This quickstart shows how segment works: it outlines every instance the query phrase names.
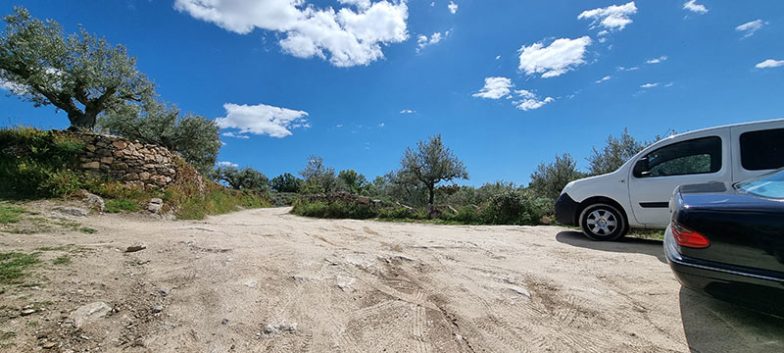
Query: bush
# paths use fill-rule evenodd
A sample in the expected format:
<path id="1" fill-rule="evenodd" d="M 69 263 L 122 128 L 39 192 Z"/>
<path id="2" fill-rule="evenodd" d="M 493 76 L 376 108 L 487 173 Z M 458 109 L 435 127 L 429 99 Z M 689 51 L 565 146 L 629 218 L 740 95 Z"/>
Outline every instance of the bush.
<path id="1" fill-rule="evenodd" d="M 42 131 L 25 127 L 13 129 L 0 129 L 0 186 L 0 196 L 9 197 L 34 198 L 39 197 L 57 197 L 66 196 L 76 191 L 82 187 L 82 179 L 70 170 L 77 165 L 79 156 L 84 148 L 83 142 L 73 135 L 50 131 Z"/>
<path id="2" fill-rule="evenodd" d="M 374 209 L 371 205 L 366 205 L 348 201 L 325 201 L 300 199 L 295 202 L 292 213 L 303 216 L 310 217 L 324 218 L 343 219 L 368 219 L 378 217 L 378 211 Z"/>
<path id="3" fill-rule="evenodd" d="M 480 212 L 481 223 L 487 224 L 528 225 L 540 224 L 544 216 L 551 214 L 552 204 L 551 199 L 534 196 L 531 192 L 523 191 L 516 192 L 504 192 L 494 196 L 483 205 Z"/>

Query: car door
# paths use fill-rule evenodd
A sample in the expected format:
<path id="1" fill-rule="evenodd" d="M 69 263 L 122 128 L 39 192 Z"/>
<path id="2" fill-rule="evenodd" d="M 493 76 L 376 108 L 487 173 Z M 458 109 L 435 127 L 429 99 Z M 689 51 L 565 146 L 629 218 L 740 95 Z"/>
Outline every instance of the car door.
<path id="1" fill-rule="evenodd" d="M 666 227 L 670 220 L 669 201 L 675 188 L 681 185 L 711 182 L 721 182 L 728 186 L 731 181 L 731 154 L 729 148 L 730 128 L 722 128 L 684 136 L 665 145 L 657 147 L 639 156 L 630 172 L 628 185 L 631 207 L 637 222 L 647 227 Z"/>

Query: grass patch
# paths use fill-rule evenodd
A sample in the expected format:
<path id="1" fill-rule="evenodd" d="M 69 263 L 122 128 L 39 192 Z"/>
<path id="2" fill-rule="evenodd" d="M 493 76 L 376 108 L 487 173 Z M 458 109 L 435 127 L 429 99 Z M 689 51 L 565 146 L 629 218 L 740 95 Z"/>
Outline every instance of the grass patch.
<path id="1" fill-rule="evenodd" d="M 127 199 L 112 199 L 105 202 L 105 211 L 109 213 L 114 213 L 137 212 L 141 209 L 137 202 Z"/>
<path id="2" fill-rule="evenodd" d="M 6 203 L 0 203 L 0 224 L 18 223 L 22 214 L 26 212 L 23 208 Z"/>
<path id="3" fill-rule="evenodd" d="M 66 255 L 62 255 L 52 260 L 52 264 L 57 265 L 66 265 L 71 263 L 71 259 L 70 256 Z"/>
<path id="4" fill-rule="evenodd" d="M 22 277 L 26 274 L 26 270 L 32 266 L 37 264 L 41 261 L 38 258 L 37 254 L 29 254 L 17 252 L 2 252 L 0 255 L 0 284 L 20 284 Z"/>

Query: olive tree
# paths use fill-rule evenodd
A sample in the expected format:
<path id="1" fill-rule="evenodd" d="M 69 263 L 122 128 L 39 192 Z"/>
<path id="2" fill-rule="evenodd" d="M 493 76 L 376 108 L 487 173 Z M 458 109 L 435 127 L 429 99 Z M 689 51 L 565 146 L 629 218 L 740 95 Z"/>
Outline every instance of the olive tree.
<path id="1" fill-rule="evenodd" d="M 449 148 L 444 145 L 440 135 L 436 135 L 425 141 L 418 142 L 416 149 L 410 148 L 406 150 L 401 162 L 401 173 L 422 185 L 427 190 L 429 214 L 432 215 L 435 196 L 436 186 L 440 183 L 446 181 L 451 181 L 457 179 L 468 179 L 468 174 L 463 164 L 453 153 Z"/>
<path id="2" fill-rule="evenodd" d="M 338 187 L 348 192 L 355 194 L 360 194 L 368 188 L 369 184 L 366 177 L 352 169 L 342 170 L 338 173 L 337 178 L 339 183 Z"/>
<path id="3" fill-rule="evenodd" d="M 123 105 L 107 111 L 99 120 L 100 127 L 112 133 L 147 143 L 166 147 L 181 154 L 183 158 L 202 172 L 207 172 L 215 163 L 221 144 L 219 136 L 219 129 L 214 121 L 195 115 L 180 116 L 180 112 L 174 108 L 165 106 L 156 102 L 147 102 L 142 105 Z"/>
<path id="4" fill-rule="evenodd" d="M 214 170 L 213 178 L 217 181 L 222 181 L 229 185 L 232 188 L 238 190 L 244 190 L 267 191 L 269 181 L 266 176 L 262 173 L 254 169 L 248 167 L 240 169 L 233 167 L 220 167 Z"/>
<path id="5" fill-rule="evenodd" d="M 623 133 L 619 137 L 609 136 L 605 145 L 600 151 L 593 147 L 592 154 L 588 157 L 589 167 L 589 174 L 594 175 L 606 174 L 614 171 L 621 167 L 627 161 L 643 149 L 648 143 L 639 141 L 629 134 L 628 129 L 624 129 Z"/>
<path id="6" fill-rule="evenodd" d="M 321 157 L 315 156 L 310 156 L 304 170 L 300 172 L 304 179 L 303 191 L 307 193 L 327 193 L 335 191 L 337 184 L 337 180 L 334 169 L 330 167 L 326 167 Z"/>
<path id="7" fill-rule="evenodd" d="M 278 192 L 298 193 L 302 186 L 302 180 L 290 173 L 284 173 L 270 180 L 271 188 Z"/>
<path id="8" fill-rule="evenodd" d="M 26 9 L 17 6 L 14 13 L 5 17 L 5 28 L 0 39 L 0 81 L 7 87 L 11 87 L 11 92 L 31 102 L 36 106 L 52 105 L 66 113 L 73 129 L 93 129 L 100 114 L 108 109 L 123 104 L 141 102 L 155 96 L 154 87 L 147 77 L 137 70 L 135 61 L 122 46 L 113 46 L 104 39 L 96 37 L 82 29 L 78 34 L 64 35 L 59 24 L 52 20 L 43 21 L 33 18 Z"/>
<path id="9" fill-rule="evenodd" d="M 563 188 L 570 182 L 583 177 L 583 173 L 577 170 L 576 162 L 570 154 L 555 155 L 555 160 L 551 163 L 539 163 L 537 170 L 532 173 L 529 188 L 539 196 L 555 199 L 559 196 Z"/>

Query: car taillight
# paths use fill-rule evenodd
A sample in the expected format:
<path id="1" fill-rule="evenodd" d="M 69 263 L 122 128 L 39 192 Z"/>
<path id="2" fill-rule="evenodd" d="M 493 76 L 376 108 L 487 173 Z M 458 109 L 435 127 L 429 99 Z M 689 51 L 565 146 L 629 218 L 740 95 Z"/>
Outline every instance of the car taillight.
<path id="1" fill-rule="evenodd" d="M 691 248 L 700 249 L 706 248 L 710 246 L 710 242 L 707 237 L 700 233 L 689 229 L 684 227 L 676 222 L 673 222 L 671 226 L 672 233 L 674 238 L 676 242 L 679 246 Z"/>

